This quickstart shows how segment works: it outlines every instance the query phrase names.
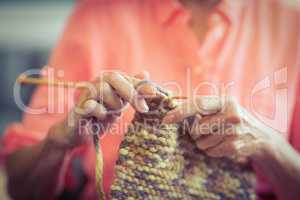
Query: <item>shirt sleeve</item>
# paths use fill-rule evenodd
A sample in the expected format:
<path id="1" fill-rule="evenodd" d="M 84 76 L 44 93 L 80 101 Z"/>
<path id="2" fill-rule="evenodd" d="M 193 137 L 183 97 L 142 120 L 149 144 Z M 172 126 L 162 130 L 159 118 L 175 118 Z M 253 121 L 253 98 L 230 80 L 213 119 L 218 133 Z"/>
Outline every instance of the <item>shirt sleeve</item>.
<path id="1" fill-rule="evenodd" d="M 127 12 L 128 8 L 133 8 L 126 3 L 118 4 L 114 1 L 109 1 L 105 3 L 101 1 L 78 1 L 77 4 L 69 18 L 63 32 L 51 54 L 49 59 L 48 66 L 43 68 L 45 78 L 52 76 L 54 78 L 69 81 L 89 81 L 99 76 L 100 73 L 106 70 L 110 71 L 115 69 L 131 73 L 135 73 L 133 69 L 127 66 L 140 66 L 135 62 L 130 62 L 127 44 L 134 44 L 128 38 L 127 30 L 122 30 L 129 26 L 124 26 L 124 24 L 132 23 L 132 20 L 139 20 L 135 17 L 132 17 L 132 12 Z M 5 161 L 6 156 L 18 149 L 35 144 L 43 140 L 47 136 L 48 130 L 51 126 L 66 117 L 68 112 L 73 106 L 79 94 L 68 87 L 64 89 L 41 86 L 35 90 L 28 107 L 36 109 L 44 109 L 44 111 L 38 114 L 24 112 L 21 122 L 9 125 L 1 141 L 1 147 L 0 152 L 1 160 Z M 112 180 L 113 166 L 117 157 L 118 147 L 121 136 L 117 135 L 110 135 L 102 144 L 104 159 L 104 187 L 108 190 Z M 69 164 L 73 157 L 70 154 L 61 168 L 57 191 L 68 186 L 70 182 L 68 179 L 71 169 Z M 84 158 L 83 167 L 88 176 L 93 177 L 93 152 L 86 150 L 90 155 L 84 154 Z M 117 16 L 110 13 L 119 13 Z M 138 13 L 138 9 L 133 9 Z"/>
<path id="2" fill-rule="evenodd" d="M 34 113 L 29 110 L 23 110 L 22 122 L 10 124 L 5 130 L 3 136 L 0 141 L 0 162 L 4 164 L 8 155 L 19 149 L 39 143 L 47 136 L 48 130 L 52 125 L 58 122 L 66 117 L 68 112 L 72 107 L 78 96 L 78 91 L 53 87 L 39 86 L 35 90 L 28 107 L 34 110 L 40 109 L 40 113 Z M 83 5 L 79 4 L 75 8 L 68 20 L 67 24 L 63 32 L 51 54 L 49 60 L 48 65 L 42 69 L 44 78 L 49 78 L 51 75 L 54 78 L 69 81 L 86 81 L 91 79 L 91 66 L 94 61 L 91 57 L 90 51 L 91 47 L 90 39 L 91 30 L 88 18 L 92 17 L 89 13 L 89 8 Z M 72 152 L 65 157 L 58 180 L 56 192 L 59 192 L 70 183 L 69 177 L 70 163 L 72 159 Z"/>

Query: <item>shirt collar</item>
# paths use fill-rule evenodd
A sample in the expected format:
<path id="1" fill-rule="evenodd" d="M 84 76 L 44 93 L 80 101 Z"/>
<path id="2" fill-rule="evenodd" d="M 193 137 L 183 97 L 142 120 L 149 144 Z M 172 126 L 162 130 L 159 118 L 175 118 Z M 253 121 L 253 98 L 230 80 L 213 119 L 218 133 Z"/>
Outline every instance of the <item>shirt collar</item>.
<path id="1" fill-rule="evenodd" d="M 190 16 L 189 15 L 189 14 L 183 6 L 176 0 L 166 0 L 162 1 L 157 1 L 155 5 L 156 9 L 156 17 L 159 23 L 163 25 L 169 24 L 174 21 L 176 21 L 180 18 L 181 19 L 188 20 Z"/>
<path id="2" fill-rule="evenodd" d="M 184 8 L 178 0 L 166 0 L 162 1 L 159 1 L 155 4 L 156 8 L 156 17 L 160 24 L 165 25 L 169 25 L 176 21 L 188 22 L 191 17 L 190 13 Z M 212 14 L 217 15 L 215 14 L 220 15 L 219 19 L 224 22 L 228 23 L 229 20 L 230 22 L 231 15 L 226 11 L 232 10 L 232 3 L 230 3 L 230 1 L 223 0 L 219 2 L 219 3 L 212 12 Z"/>

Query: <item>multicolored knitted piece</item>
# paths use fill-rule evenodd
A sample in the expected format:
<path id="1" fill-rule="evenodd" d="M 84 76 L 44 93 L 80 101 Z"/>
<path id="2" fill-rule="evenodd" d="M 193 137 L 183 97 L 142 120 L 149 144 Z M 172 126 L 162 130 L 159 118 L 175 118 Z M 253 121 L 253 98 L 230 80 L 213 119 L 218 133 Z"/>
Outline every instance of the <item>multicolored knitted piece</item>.
<path id="1" fill-rule="evenodd" d="M 116 164 L 114 181 L 111 187 L 109 198 L 113 200 L 154 199 L 187 200 L 206 199 L 210 200 L 225 199 L 255 199 L 255 194 L 253 184 L 254 177 L 253 173 L 234 161 L 227 158 L 211 158 L 197 148 L 193 140 L 186 134 L 182 130 L 178 124 L 162 124 L 161 121 L 165 113 L 174 107 L 173 102 L 171 99 L 161 102 L 152 100 L 149 104 L 152 109 L 150 113 L 136 113 L 135 117 L 130 126 L 120 147 L 119 156 Z"/>

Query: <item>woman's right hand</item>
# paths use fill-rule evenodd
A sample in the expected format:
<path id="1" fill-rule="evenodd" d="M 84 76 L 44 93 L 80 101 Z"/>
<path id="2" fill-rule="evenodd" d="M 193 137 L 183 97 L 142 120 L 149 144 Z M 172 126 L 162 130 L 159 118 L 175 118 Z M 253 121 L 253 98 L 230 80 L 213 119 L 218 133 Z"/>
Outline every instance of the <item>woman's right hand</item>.
<path id="1" fill-rule="evenodd" d="M 49 140 L 63 147 L 73 147 L 83 143 L 94 134 L 100 134 L 116 121 L 116 120 L 121 114 L 128 102 L 133 108 L 139 112 L 147 112 L 149 109 L 145 99 L 146 96 L 162 95 L 157 88 L 157 87 L 149 82 L 145 81 L 149 79 L 147 72 L 144 72 L 134 77 L 115 72 L 111 72 L 103 75 L 93 82 L 92 86 L 81 95 L 79 102 L 71 111 L 67 117 L 62 121 L 50 128 L 48 136 L 48 140 Z M 97 133 L 93 132 L 93 128 L 97 127 Z"/>

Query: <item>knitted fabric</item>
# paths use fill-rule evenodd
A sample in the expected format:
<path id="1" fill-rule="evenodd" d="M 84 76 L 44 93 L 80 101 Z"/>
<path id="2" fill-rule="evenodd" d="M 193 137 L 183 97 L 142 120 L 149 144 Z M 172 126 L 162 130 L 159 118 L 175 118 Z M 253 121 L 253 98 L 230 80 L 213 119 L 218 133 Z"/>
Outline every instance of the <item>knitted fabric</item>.
<path id="1" fill-rule="evenodd" d="M 161 121 L 165 113 L 174 107 L 172 99 L 161 102 L 153 99 L 149 104 L 151 109 L 150 113 L 136 113 L 131 125 L 130 126 L 120 147 L 119 156 L 116 165 L 115 172 L 115 176 L 109 196 L 111 200 L 132 199 L 184 199 L 188 200 L 203 199 L 255 199 L 255 194 L 253 184 L 253 173 L 242 165 L 228 158 L 213 158 L 208 156 L 197 148 L 194 142 L 186 132 L 182 130 L 182 125 L 178 124 L 162 124 Z"/>

